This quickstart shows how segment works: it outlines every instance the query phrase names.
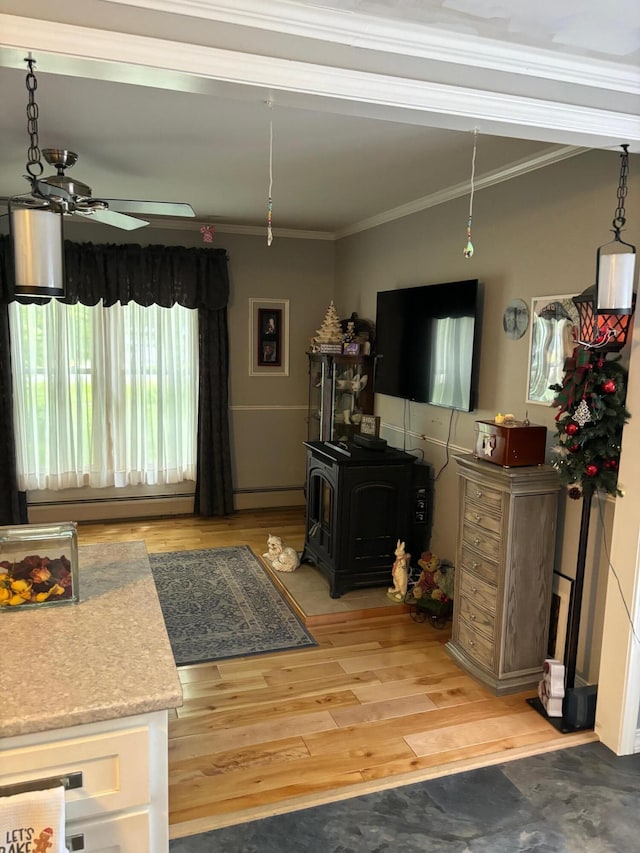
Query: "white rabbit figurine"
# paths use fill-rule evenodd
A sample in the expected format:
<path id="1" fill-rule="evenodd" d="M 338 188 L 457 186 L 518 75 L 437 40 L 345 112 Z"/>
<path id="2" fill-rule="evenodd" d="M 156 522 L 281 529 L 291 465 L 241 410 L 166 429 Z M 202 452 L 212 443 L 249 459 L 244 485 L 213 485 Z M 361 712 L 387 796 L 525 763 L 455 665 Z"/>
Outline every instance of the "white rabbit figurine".
<path id="1" fill-rule="evenodd" d="M 393 587 L 388 589 L 388 593 L 389 597 L 399 602 L 404 602 L 407 593 L 409 570 L 411 555 L 405 552 L 405 543 L 398 540 L 395 552 L 396 558 L 392 567 L 392 578 L 394 583 Z"/>

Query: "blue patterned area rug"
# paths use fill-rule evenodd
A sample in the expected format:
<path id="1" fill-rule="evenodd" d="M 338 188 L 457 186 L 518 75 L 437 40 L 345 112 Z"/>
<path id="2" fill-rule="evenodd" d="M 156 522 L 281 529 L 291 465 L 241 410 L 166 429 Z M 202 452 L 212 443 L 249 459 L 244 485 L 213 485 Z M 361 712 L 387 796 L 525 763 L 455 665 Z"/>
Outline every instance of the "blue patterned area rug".
<path id="1" fill-rule="evenodd" d="M 175 661 L 178 666 L 312 646 L 316 643 L 276 587 L 267 572 L 247 545 L 200 550 L 149 554 L 149 558 Z"/>

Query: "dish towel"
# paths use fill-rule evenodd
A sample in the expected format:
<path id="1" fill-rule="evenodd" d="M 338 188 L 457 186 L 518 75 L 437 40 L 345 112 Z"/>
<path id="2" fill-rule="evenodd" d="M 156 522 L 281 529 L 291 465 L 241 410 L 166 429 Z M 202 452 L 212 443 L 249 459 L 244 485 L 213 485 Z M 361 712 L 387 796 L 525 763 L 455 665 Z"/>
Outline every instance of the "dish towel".
<path id="1" fill-rule="evenodd" d="M 0 850 L 9 853 L 68 853 L 65 844 L 65 811 L 64 786 L 18 794 L 6 797 L 0 797 Z"/>

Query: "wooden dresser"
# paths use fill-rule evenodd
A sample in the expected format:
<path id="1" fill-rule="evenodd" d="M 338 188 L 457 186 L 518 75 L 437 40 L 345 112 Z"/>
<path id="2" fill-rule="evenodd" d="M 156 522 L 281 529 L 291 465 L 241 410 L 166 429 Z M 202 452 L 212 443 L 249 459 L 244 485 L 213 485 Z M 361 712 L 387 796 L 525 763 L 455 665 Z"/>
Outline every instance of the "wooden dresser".
<path id="1" fill-rule="evenodd" d="M 448 652 L 468 672 L 498 695 L 533 688 L 539 681 L 547 651 L 556 533 L 558 495 L 560 486 L 556 471 L 550 466 L 505 468 L 468 456 L 457 457 L 459 480 L 459 525 L 452 638 L 447 645 Z"/>

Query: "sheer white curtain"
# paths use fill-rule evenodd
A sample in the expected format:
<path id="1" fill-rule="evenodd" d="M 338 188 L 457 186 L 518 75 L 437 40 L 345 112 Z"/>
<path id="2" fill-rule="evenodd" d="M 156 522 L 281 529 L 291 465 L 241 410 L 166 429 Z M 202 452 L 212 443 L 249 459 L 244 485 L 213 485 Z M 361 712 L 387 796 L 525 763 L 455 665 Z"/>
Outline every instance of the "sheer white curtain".
<path id="1" fill-rule="evenodd" d="M 108 307 L 63 304 L 53 299 L 46 305 L 9 304 L 18 477 L 20 490 L 59 490 L 67 488 L 167 484 L 196 479 L 196 444 L 198 389 L 198 339 L 197 312 L 177 305 L 171 308 L 143 307 L 133 303 Z"/>
<path id="2" fill-rule="evenodd" d="M 430 380 L 431 384 L 429 399 L 433 404 L 465 409 L 468 404 L 468 391 L 471 379 L 474 321 L 471 317 L 449 318 L 434 319 L 432 327 L 431 358 L 432 367 Z"/>

